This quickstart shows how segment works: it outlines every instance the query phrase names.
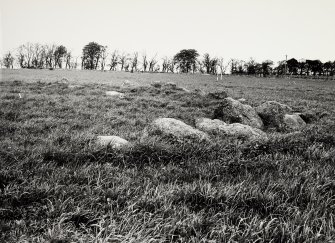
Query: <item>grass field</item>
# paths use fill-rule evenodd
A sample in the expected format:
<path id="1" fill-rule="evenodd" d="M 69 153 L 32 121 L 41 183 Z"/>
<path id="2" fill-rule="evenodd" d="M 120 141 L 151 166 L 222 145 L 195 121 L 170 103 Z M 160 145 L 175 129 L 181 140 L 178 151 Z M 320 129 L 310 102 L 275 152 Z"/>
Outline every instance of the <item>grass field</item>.
<path id="1" fill-rule="evenodd" d="M 48 70 L 1 70 L 0 97 L 0 242 L 273 242 L 335 242 L 335 81 L 263 78 L 226 76 L 217 82 L 215 76 L 84 71 Z M 327 112 L 328 116 L 308 125 L 299 133 L 281 134 L 268 131 L 269 141 L 242 142 L 233 138 L 215 137 L 212 143 L 193 143 L 173 144 L 155 139 L 139 140 L 142 132 L 148 123 L 159 117 L 173 117 L 193 126 L 196 117 L 212 117 L 215 108 L 221 102 L 194 92 L 187 93 L 181 90 L 164 90 L 150 86 L 153 81 L 172 82 L 191 91 L 198 89 L 206 92 L 224 90 L 233 98 L 245 98 L 250 105 L 256 106 L 266 101 L 273 100 L 289 105 L 296 111 L 310 111 Z M 119 150 L 98 147 L 94 142 L 97 135 L 118 135 L 132 142 L 131 146 Z M 125 93 L 125 100 L 105 96 L 106 90 L 117 90 Z M 122 85 L 126 79 L 135 86 L 129 87 Z M 65 77 L 69 84 L 60 81 Z"/>

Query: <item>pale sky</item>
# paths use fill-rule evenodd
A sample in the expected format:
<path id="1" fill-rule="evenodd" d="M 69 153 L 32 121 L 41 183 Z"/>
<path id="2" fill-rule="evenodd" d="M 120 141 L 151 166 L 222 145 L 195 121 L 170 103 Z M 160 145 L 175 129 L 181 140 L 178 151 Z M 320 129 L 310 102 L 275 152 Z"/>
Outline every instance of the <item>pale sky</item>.
<path id="1" fill-rule="evenodd" d="M 116 49 L 130 53 L 137 51 L 141 53 L 145 51 L 150 55 L 157 53 L 159 57 L 167 56 L 171 57 L 180 50 L 194 48 L 202 55 L 207 52 L 213 56 L 222 57 L 226 59 L 234 58 L 248 60 L 251 56 L 259 62 L 269 59 L 275 61 L 284 60 L 286 55 L 297 58 L 318 59 L 322 61 L 335 60 L 335 0 L 0 0 L 1 18 L 0 35 L 0 52 L 14 51 L 19 45 L 30 42 L 64 45 L 76 55 L 80 56 L 83 46 L 91 41 L 108 46 L 110 52 Z"/>

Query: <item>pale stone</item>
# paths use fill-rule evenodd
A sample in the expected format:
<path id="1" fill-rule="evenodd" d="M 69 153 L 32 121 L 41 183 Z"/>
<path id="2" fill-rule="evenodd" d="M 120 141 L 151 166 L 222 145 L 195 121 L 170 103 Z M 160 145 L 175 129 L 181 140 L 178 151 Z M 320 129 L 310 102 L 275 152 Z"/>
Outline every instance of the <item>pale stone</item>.
<path id="1" fill-rule="evenodd" d="M 194 140 L 198 141 L 205 140 L 209 141 L 209 136 L 205 133 L 188 125 L 181 121 L 173 118 L 159 118 L 155 120 L 145 128 L 144 132 L 142 137 L 144 138 L 150 136 L 160 136 L 168 138 L 172 138 L 178 140 Z"/>
<path id="2" fill-rule="evenodd" d="M 114 148 L 120 148 L 128 144 L 129 142 L 126 140 L 118 136 L 98 136 L 97 139 L 97 143 L 102 146 L 108 146 L 108 145 Z"/>
<path id="3" fill-rule="evenodd" d="M 168 82 L 165 86 L 167 86 L 173 89 L 176 89 L 177 87 L 176 83 L 172 82 Z"/>
<path id="4" fill-rule="evenodd" d="M 106 95 L 122 99 L 123 97 L 124 99 L 124 93 L 121 93 L 117 91 L 106 91 Z"/>
<path id="5" fill-rule="evenodd" d="M 294 114 L 290 115 L 291 114 L 285 114 L 283 119 L 284 125 L 285 125 L 287 130 L 299 130 L 303 128 L 306 124 L 306 123 L 298 114 Z"/>
<path id="6" fill-rule="evenodd" d="M 200 118 L 196 119 L 196 128 L 203 131 L 208 133 L 224 135 L 247 139 L 250 140 L 258 140 L 267 139 L 267 137 L 266 133 L 261 130 L 260 129 L 251 127 L 251 126 L 238 123 L 228 124 L 220 120 L 216 119 L 213 120 L 208 118 Z"/>
<path id="7" fill-rule="evenodd" d="M 178 87 L 175 89 L 182 91 L 186 93 L 191 93 L 191 91 L 184 87 Z"/>

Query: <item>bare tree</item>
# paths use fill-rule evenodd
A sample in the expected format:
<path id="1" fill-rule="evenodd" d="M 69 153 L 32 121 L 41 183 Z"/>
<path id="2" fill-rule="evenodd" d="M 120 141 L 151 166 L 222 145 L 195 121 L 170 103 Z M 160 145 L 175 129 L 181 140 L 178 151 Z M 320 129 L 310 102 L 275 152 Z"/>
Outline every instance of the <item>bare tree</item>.
<path id="1" fill-rule="evenodd" d="M 157 54 L 151 58 L 148 63 L 149 65 L 149 72 L 154 72 L 154 68 L 157 63 L 157 62 L 156 58 Z"/>
<path id="2" fill-rule="evenodd" d="M 118 64 L 118 60 L 119 58 L 117 49 L 116 51 L 115 49 L 111 55 L 111 60 L 109 66 L 110 66 L 110 70 L 115 71 Z"/>
<path id="3" fill-rule="evenodd" d="M 143 72 L 146 72 L 148 64 L 147 58 L 147 54 L 145 53 L 143 54 L 142 55 L 142 60 Z"/>
<path id="4" fill-rule="evenodd" d="M 44 50 L 42 46 L 38 43 L 36 43 L 32 45 L 32 67 L 37 68 L 43 68 L 44 61 L 43 58 Z"/>
<path id="5" fill-rule="evenodd" d="M 132 72 L 137 71 L 138 61 L 138 54 L 139 53 L 135 52 L 133 58 L 131 60 L 131 73 L 134 73 Z"/>
<path id="6" fill-rule="evenodd" d="M 45 67 L 48 68 L 53 68 L 55 66 L 54 53 L 57 47 L 55 44 L 51 44 L 53 45 L 44 45 L 45 57 Z"/>
<path id="7" fill-rule="evenodd" d="M 218 64 L 220 71 L 221 79 L 222 81 L 222 75 L 225 75 L 227 69 L 230 64 L 230 63 L 229 61 L 226 65 L 224 62 L 224 60 L 222 57 L 218 59 Z"/>
<path id="8" fill-rule="evenodd" d="M 168 72 L 168 68 L 169 62 L 168 64 L 169 61 L 167 57 L 165 57 L 161 60 L 163 60 L 162 67 L 162 72 Z"/>
<path id="9" fill-rule="evenodd" d="M 27 64 L 26 62 L 26 58 L 22 50 L 22 48 L 21 50 L 19 46 L 18 50 L 17 59 L 18 65 L 19 63 L 20 68 L 26 68 Z"/>
<path id="10" fill-rule="evenodd" d="M 174 73 L 175 67 L 175 62 L 173 58 L 170 58 L 168 64 L 168 71 L 171 71 L 169 72 Z"/>
<path id="11" fill-rule="evenodd" d="M 72 56 L 71 51 L 68 51 L 65 55 L 65 60 L 66 62 L 65 66 L 66 70 L 67 68 L 69 69 L 73 68 L 71 64 Z"/>
<path id="12" fill-rule="evenodd" d="M 34 52 L 33 48 L 33 44 L 32 44 L 28 42 L 27 43 L 20 46 L 19 45 L 18 52 L 18 62 L 21 68 L 31 68 L 32 66 L 33 52 Z"/>
<path id="13" fill-rule="evenodd" d="M 127 70 L 126 69 L 128 58 L 128 54 L 127 54 L 123 52 L 119 57 L 119 63 L 121 66 L 121 70 L 122 72 L 125 68 L 125 71 L 129 71 Z M 129 69 L 129 64 L 128 67 Z"/>

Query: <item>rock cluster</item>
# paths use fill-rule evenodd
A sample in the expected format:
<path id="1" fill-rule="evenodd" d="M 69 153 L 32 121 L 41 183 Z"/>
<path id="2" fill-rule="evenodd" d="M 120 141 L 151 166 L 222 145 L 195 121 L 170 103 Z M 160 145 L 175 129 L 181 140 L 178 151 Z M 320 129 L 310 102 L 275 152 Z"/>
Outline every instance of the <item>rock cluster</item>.
<path id="1" fill-rule="evenodd" d="M 318 116 L 311 112 L 301 113 L 294 113 L 292 108 L 284 104 L 274 101 L 268 101 L 263 103 L 255 108 L 247 104 L 242 104 L 247 100 L 243 99 L 236 100 L 230 97 L 227 97 L 227 93 L 218 91 L 206 94 L 206 96 L 212 99 L 220 100 L 220 105 L 214 110 L 213 119 L 207 118 L 195 118 L 195 128 L 175 118 L 158 118 L 148 124 L 142 132 L 141 139 L 145 139 L 153 136 L 170 141 L 179 142 L 185 141 L 200 142 L 211 142 L 211 137 L 216 135 L 234 137 L 240 139 L 252 141 L 267 140 L 267 134 L 263 130 L 274 129 L 277 131 L 298 131 L 305 127 L 307 123 L 314 121 L 323 115 Z M 109 146 L 118 149 L 130 143 L 126 140 L 117 136 L 97 136 L 97 143 L 102 146 Z M 163 86 L 176 90 L 179 89 L 176 84 L 171 82 L 164 85 L 158 81 L 152 83 L 152 87 L 159 88 Z M 106 95 L 123 98 L 125 94 L 115 91 L 107 91 Z"/>

